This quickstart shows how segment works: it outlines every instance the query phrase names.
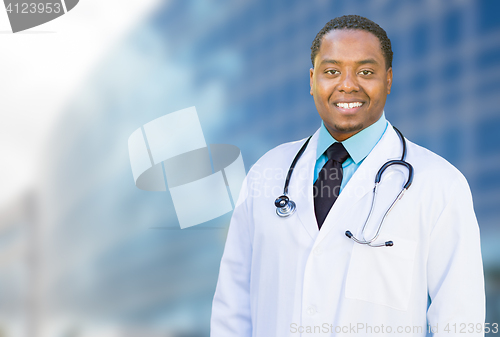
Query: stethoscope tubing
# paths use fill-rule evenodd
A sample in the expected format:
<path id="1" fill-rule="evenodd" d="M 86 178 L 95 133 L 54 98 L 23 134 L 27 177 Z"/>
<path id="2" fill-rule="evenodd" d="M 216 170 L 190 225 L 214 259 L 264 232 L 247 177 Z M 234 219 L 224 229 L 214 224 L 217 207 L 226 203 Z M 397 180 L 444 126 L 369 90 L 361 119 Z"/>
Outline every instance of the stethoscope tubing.
<path id="1" fill-rule="evenodd" d="M 405 161 L 407 150 L 406 142 L 404 136 L 397 128 L 393 126 L 401 141 L 402 145 L 402 154 L 400 160 L 391 160 L 385 163 L 378 171 L 375 178 L 375 185 L 373 191 L 372 202 L 368 216 L 361 230 L 361 234 L 364 240 L 357 239 L 348 229 L 344 234 L 358 244 L 368 245 L 372 247 L 393 246 L 393 241 L 388 241 L 381 243 L 373 243 L 378 239 L 384 222 L 387 217 L 396 204 L 403 196 L 412 184 L 414 172 L 412 165 Z M 367 240 L 365 236 L 365 229 L 373 213 L 375 206 L 378 187 L 382 179 L 382 175 L 387 168 L 394 165 L 400 165 L 408 168 L 408 178 L 402 189 L 386 211 L 379 225 L 375 234 L 371 239 Z M 303 144 L 294 158 L 288 171 L 285 181 L 283 194 L 275 200 L 276 212 L 279 217 L 287 217 L 293 214 L 296 210 L 296 204 L 288 196 L 288 188 L 291 177 L 296 165 L 306 148 L 312 136 L 310 136 Z"/>

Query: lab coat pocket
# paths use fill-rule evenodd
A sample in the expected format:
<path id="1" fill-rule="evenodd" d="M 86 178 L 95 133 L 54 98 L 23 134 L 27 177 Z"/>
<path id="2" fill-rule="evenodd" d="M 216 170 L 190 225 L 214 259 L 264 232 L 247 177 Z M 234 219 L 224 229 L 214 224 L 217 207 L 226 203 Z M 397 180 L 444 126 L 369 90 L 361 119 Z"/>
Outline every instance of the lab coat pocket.
<path id="1" fill-rule="evenodd" d="M 394 242 L 394 246 L 390 247 L 370 247 L 366 245 L 354 244 L 348 271 L 345 288 L 345 297 L 360 300 L 391 307 L 395 309 L 406 311 L 408 307 L 412 286 L 415 255 L 415 251 L 417 246 L 417 242 L 401 238 L 391 237 Z"/>

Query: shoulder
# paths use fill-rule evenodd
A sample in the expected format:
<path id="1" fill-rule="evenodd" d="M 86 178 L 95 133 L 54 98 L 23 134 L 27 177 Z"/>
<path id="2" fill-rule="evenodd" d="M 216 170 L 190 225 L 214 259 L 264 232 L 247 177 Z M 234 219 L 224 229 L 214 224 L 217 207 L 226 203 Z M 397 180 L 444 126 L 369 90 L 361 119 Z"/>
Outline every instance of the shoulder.
<path id="1" fill-rule="evenodd" d="M 264 169 L 273 168 L 282 168 L 289 167 L 294 158 L 302 146 L 307 140 L 309 137 L 296 141 L 288 142 L 275 147 L 264 154 L 251 168 L 249 173 L 254 172 L 260 172 Z"/>
<path id="2" fill-rule="evenodd" d="M 441 185 L 451 187 L 456 185 L 460 185 L 464 188 L 469 189 L 468 183 L 464 175 L 454 166 L 441 156 L 431 151 L 408 140 L 407 141 L 407 161 L 412 165 L 415 171 L 415 177 L 420 176 L 419 180 L 424 179 L 430 184 L 432 184 L 436 187 Z"/>
<path id="3" fill-rule="evenodd" d="M 250 168 L 244 180 L 240 197 L 237 204 L 246 203 L 248 207 L 252 207 L 252 201 L 256 195 L 261 195 L 257 191 L 264 187 L 262 185 L 271 180 L 276 180 L 272 177 L 279 177 L 284 182 L 285 178 L 293 159 L 307 139 L 305 138 L 301 140 L 285 143 L 275 147 L 267 152 Z"/>

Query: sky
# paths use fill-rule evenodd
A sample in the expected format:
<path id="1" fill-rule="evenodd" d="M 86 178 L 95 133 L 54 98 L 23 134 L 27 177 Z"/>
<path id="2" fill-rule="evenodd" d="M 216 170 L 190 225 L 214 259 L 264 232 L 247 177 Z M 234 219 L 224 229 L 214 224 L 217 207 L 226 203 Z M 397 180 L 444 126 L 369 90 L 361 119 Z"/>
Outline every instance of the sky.
<path id="1" fill-rule="evenodd" d="M 161 2 L 157 0 L 143 0 L 127 1 L 126 6 L 120 0 L 81 0 L 74 9 L 57 19 L 26 31 L 13 34 L 8 19 L 4 6 L 0 4 L 0 99 L 0 153 L 2 157 L 0 161 L 0 208 L 8 207 L 10 203 L 36 183 L 35 179 L 38 165 L 41 161 L 40 157 L 51 131 L 65 107 L 100 60 L 111 50 Z"/>

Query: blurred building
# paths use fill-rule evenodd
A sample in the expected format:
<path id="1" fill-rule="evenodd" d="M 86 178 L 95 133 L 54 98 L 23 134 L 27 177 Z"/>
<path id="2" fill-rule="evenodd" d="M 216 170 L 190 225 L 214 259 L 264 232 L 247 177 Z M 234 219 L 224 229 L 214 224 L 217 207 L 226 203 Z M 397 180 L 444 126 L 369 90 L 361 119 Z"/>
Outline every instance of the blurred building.
<path id="1" fill-rule="evenodd" d="M 36 203 L 36 197 L 34 191 L 26 191 L 4 209 L 0 210 L 0 323 L 0 337 L 15 335 L 22 336 L 31 336 L 36 335 L 37 325 L 39 321 L 39 298 L 40 290 L 35 280 L 40 278 L 39 272 L 41 267 L 40 254 L 37 210 Z"/>
<path id="2" fill-rule="evenodd" d="M 212 0 L 208 1 L 167 1 L 124 40 L 118 42 L 115 49 L 88 78 L 66 109 L 65 116 L 54 130 L 40 169 L 38 191 L 0 214 L 0 269 L 5 277 L 0 277 L 0 332 L 7 336 L 208 336 L 210 311 L 226 230 L 213 227 L 228 227 L 230 214 L 191 229 L 180 230 L 169 194 L 141 191 L 134 186 L 127 150 L 127 137 L 141 125 L 170 112 L 195 105 L 208 143 L 234 144 L 241 149 L 247 169 L 265 152 L 281 143 L 306 137 L 319 128 L 320 120 L 309 92 L 310 45 L 316 34 L 329 19 L 344 14 L 360 14 L 377 22 L 388 32 L 394 51 L 394 84 L 386 108 L 386 117 L 411 140 L 443 156 L 460 169 L 469 180 L 481 229 L 487 286 L 487 323 L 500 322 L 500 247 L 495 243 L 499 240 L 500 197 L 500 109 L 497 100 L 500 84 L 500 3 L 492 1 L 402 1 L 398 0 L 235 1 Z"/>

